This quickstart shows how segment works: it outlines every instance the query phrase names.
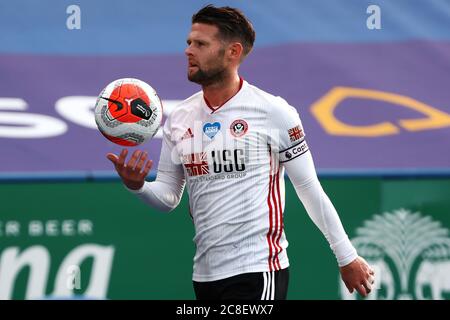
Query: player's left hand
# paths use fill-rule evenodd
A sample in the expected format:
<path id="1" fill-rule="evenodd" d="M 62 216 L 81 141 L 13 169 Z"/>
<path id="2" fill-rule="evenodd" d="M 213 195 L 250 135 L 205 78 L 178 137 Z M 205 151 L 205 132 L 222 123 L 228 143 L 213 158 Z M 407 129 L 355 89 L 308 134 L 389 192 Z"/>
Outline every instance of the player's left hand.
<path id="1" fill-rule="evenodd" d="M 340 267 L 340 271 L 342 279 L 351 294 L 355 290 L 365 297 L 371 292 L 374 281 L 375 280 L 374 275 L 375 277 L 374 271 L 365 260 L 363 257 L 358 257 L 346 266 Z"/>

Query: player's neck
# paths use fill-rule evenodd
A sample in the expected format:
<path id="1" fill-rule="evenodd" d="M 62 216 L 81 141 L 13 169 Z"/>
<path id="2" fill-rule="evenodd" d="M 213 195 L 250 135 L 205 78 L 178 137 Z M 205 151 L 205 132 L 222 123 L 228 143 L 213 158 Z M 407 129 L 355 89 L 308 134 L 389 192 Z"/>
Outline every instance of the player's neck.
<path id="1" fill-rule="evenodd" d="M 236 73 L 234 75 L 224 79 L 224 80 L 219 83 L 214 84 L 202 87 L 203 93 L 205 98 L 213 108 L 218 107 L 222 105 L 235 95 L 240 90 L 241 82 L 240 76 Z"/>

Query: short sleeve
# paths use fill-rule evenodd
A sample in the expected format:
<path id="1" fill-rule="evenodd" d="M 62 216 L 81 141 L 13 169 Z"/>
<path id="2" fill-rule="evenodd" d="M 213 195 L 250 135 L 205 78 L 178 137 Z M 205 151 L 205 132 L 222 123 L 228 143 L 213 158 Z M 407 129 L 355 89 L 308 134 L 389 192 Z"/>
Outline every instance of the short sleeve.
<path id="1" fill-rule="evenodd" d="M 270 141 L 269 143 L 273 152 L 279 152 L 279 162 L 282 163 L 290 161 L 309 151 L 305 138 L 305 134 L 300 117 L 296 109 L 288 104 L 284 99 L 278 97 L 270 115 L 268 118 L 270 131 Z"/>

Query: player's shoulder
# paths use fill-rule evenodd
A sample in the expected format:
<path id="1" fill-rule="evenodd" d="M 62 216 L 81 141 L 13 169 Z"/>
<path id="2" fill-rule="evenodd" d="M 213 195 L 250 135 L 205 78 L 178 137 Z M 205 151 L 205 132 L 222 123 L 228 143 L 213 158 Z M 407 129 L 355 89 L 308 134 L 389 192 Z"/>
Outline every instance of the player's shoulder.
<path id="1" fill-rule="evenodd" d="M 203 97 L 202 91 L 199 91 L 177 104 L 174 108 L 170 113 L 168 117 L 171 121 L 175 121 L 178 119 L 182 119 L 196 111 L 200 105 L 200 102 Z"/>
<path id="2" fill-rule="evenodd" d="M 267 108 L 270 113 L 286 112 L 290 112 L 295 111 L 295 108 L 290 105 L 283 97 L 272 94 L 259 88 L 254 85 L 249 84 L 248 88 L 251 93 L 254 99 L 260 104 Z"/>
<path id="3" fill-rule="evenodd" d="M 259 103 L 263 103 L 265 107 L 272 108 L 276 110 L 274 111 L 285 109 L 289 109 L 293 107 L 289 105 L 289 104 L 284 98 L 280 97 L 261 89 L 254 85 L 250 84 L 249 83 L 248 88 L 251 93 L 251 94 Z"/>
<path id="4" fill-rule="evenodd" d="M 203 98 L 203 94 L 201 90 L 182 101 L 176 106 L 172 112 L 175 112 L 180 113 L 185 112 L 191 110 L 196 107 Z"/>

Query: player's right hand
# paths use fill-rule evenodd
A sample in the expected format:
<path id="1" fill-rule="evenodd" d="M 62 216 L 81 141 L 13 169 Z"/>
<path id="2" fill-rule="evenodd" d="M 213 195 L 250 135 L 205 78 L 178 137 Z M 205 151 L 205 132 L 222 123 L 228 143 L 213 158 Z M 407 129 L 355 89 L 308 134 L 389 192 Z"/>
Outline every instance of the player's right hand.
<path id="1" fill-rule="evenodd" d="M 124 148 L 121 152 L 119 156 L 112 153 L 108 153 L 107 157 L 114 165 L 116 170 L 121 178 L 123 182 L 129 189 L 136 190 L 140 189 L 144 185 L 146 176 L 147 176 L 152 166 L 153 160 L 147 159 L 148 153 L 140 150 L 135 150 L 127 164 L 125 161 L 128 153 L 128 149 Z"/>

